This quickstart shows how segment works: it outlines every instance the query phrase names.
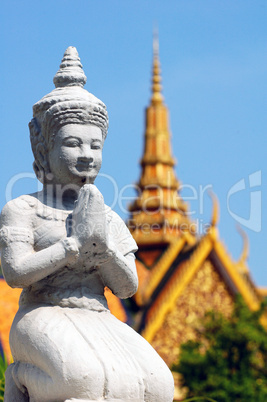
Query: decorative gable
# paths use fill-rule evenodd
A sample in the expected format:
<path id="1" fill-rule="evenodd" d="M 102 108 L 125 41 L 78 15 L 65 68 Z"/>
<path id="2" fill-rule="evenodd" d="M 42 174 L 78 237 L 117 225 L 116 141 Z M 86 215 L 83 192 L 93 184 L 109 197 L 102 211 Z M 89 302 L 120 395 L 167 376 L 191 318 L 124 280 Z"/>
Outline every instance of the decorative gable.
<path id="1" fill-rule="evenodd" d="M 179 348 L 180 344 L 186 341 L 196 339 L 196 334 L 195 327 L 206 312 L 213 309 L 221 312 L 227 316 L 231 313 L 233 305 L 233 296 L 223 279 L 208 258 L 198 269 L 194 276 L 177 299 L 171 309 L 166 315 L 160 328 L 155 334 L 151 342 L 152 345 L 170 367 L 177 360 L 179 353 Z"/>

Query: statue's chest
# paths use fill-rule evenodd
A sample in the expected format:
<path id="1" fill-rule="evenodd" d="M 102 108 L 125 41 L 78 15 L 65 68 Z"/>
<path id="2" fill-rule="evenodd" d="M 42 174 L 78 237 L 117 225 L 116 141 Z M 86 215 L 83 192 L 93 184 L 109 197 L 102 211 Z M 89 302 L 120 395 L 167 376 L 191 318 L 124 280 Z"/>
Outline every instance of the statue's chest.
<path id="1" fill-rule="evenodd" d="M 54 210 L 50 209 L 37 213 L 34 232 L 34 246 L 35 252 L 46 248 L 54 244 L 67 236 L 68 224 L 67 226 L 68 218 L 68 211 Z"/>

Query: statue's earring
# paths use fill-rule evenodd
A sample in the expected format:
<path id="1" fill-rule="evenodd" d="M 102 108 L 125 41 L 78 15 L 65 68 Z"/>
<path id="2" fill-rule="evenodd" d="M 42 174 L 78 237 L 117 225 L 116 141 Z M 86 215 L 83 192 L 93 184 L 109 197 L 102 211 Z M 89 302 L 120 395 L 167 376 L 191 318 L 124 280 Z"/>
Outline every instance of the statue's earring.
<path id="1" fill-rule="evenodd" d="M 52 181 L 54 177 L 54 175 L 50 172 L 49 172 L 45 174 L 46 180 L 47 181 Z"/>
<path id="2" fill-rule="evenodd" d="M 50 172 L 49 166 L 47 158 L 48 154 L 45 144 L 41 143 L 39 143 L 36 148 L 36 152 L 38 156 L 38 161 L 44 173 L 45 179 L 50 180 L 54 177 L 53 176 Z"/>
<path id="3" fill-rule="evenodd" d="M 36 148 L 37 156 L 38 154 L 38 159 L 40 163 L 44 169 L 47 167 L 47 161 L 46 157 L 47 155 L 47 151 L 44 146 L 44 144 L 40 143 L 39 143 Z"/>

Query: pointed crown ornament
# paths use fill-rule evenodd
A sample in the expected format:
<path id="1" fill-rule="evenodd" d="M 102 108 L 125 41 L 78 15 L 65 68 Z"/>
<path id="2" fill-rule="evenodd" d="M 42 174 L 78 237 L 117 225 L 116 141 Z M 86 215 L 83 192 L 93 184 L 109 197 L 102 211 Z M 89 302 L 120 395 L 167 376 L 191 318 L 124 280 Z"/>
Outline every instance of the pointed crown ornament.
<path id="1" fill-rule="evenodd" d="M 105 104 L 103 102 L 83 88 L 87 80 L 77 51 L 75 47 L 68 47 L 64 54 L 60 67 L 53 80 L 56 88 L 46 95 L 33 106 L 33 118 L 29 124 L 31 144 L 35 160 L 33 166 L 38 179 L 43 182 L 40 172 L 44 170 L 39 156 L 38 147 L 46 149 L 52 144 L 57 132 L 63 125 L 70 124 L 90 124 L 95 125 L 101 129 L 103 139 L 106 138 L 108 127 L 108 115 Z"/>

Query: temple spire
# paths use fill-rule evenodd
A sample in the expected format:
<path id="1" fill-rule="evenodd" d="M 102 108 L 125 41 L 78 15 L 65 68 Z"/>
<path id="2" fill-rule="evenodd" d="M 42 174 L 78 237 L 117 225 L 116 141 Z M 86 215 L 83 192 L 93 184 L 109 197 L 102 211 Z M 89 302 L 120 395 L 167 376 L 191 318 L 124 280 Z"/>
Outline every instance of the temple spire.
<path id="1" fill-rule="evenodd" d="M 153 42 L 152 92 L 151 100 L 149 105 L 146 109 L 146 115 L 143 158 L 142 156 L 141 163 L 141 175 L 138 185 L 138 196 L 129 208 L 131 215 L 128 224 L 133 236 L 138 244 L 157 243 L 165 243 L 171 241 L 181 233 L 181 228 L 186 231 L 190 224 L 187 217 L 186 212 L 187 206 L 181 198 L 179 194 L 179 190 L 180 184 L 176 177 L 174 169 L 175 164 L 175 160 L 172 155 L 171 142 L 171 135 L 169 127 L 169 114 L 167 106 L 163 103 L 163 97 L 161 93 L 161 81 L 159 55 L 159 43 L 157 33 L 154 33 Z"/>
<path id="2" fill-rule="evenodd" d="M 161 92 L 162 88 L 161 83 L 161 75 L 159 56 L 159 44 L 158 33 L 157 28 L 155 31 L 154 29 L 153 40 L 153 57 L 152 88 L 152 92 L 151 103 L 154 104 L 161 104 L 163 101 L 163 97 Z"/>
<path id="3" fill-rule="evenodd" d="M 158 57 L 159 55 L 159 37 L 158 28 L 156 24 L 153 31 L 153 55 L 154 57 Z"/>

